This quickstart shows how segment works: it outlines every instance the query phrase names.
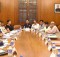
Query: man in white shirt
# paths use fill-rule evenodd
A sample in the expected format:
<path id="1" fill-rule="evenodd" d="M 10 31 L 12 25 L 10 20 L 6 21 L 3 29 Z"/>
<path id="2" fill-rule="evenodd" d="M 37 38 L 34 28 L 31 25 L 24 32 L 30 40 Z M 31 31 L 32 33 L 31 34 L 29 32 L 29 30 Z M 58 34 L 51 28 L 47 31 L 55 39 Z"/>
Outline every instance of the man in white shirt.
<path id="1" fill-rule="evenodd" d="M 52 21 L 50 24 L 49 28 L 50 28 L 47 32 L 47 33 L 54 34 L 59 32 L 59 31 L 56 25 L 55 26 L 55 22 Z"/>
<path id="2" fill-rule="evenodd" d="M 45 27 L 44 22 L 43 20 L 40 20 L 39 25 L 39 30 L 43 29 Z"/>
<path id="3" fill-rule="evenodd" d="M 49 23 L 47 22 L 45 22 L 45 24 L 44 28 L 39 31 L 42 31 L 47 32 L 50 28 L 49 27 Z"/>
<path id="4" fill-rule="evenodd" d="M 35 21 L 37 20 L 32 21 L 34 22 L 32 25 L 32 29 L 39 30 L 39 24 Z"/>
<path id="5" fill-rule="evenodd" d="M 0 21 L 0 29 L 3 34 L 7 33 L 7 31 L 3 25 L 2 27 L 2 21 Z"/>

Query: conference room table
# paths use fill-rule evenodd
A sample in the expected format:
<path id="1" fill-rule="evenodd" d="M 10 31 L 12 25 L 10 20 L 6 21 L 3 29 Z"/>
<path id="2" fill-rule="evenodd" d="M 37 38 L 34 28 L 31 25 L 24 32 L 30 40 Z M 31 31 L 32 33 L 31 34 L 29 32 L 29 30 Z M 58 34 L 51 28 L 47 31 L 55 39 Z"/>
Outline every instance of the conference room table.
<path id="1" fill-rule="evenodd" d="M 44 41 L 42 41 L 42 39 L 38 36 L 40 35 L 33 33 L 35 32 L 30 32 L 22 31 L 19 35 L 16 41 L 15 40 L 15 45 L 17 52 L 17 57 L 21 57 L 19 56 L 26 57 L 50 57 L 51 52 L 49 52 L 47 47 L 44 43 Z M 3 55 L 5 56 L 0 56 L 1 57 L 8 57 L 8 55 Z"/>
<path id="2" fill-rule="evenodd" d="M 53 34 L 49 34 L 48 38 L 50 38 L 52 43 L 55 43 L 55 45 L 60 46 L 60 31 L 59 33 Z"/>

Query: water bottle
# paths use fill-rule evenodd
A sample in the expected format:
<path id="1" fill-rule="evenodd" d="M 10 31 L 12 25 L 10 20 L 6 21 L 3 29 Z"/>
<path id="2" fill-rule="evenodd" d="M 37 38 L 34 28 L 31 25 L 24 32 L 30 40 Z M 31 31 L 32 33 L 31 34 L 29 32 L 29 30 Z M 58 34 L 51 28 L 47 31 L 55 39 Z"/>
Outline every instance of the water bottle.
<path id="1" fill-rule="evenodd" d="M 23 29 L 25 32 L 25 25 Z"/>
<path id="2" fill-rule="evenodd" d="M 12 41 L 11 39 L 10 46 L 14 47 L 15 44 L 13 39 Z"/>
<path id="3" fill-rule="evenodd" d="M 48 38 L 48 46 L 51 45 L 51 40 L 52 39 Z"/>
<path id="4" fill-rule="evenodd" d="M 52 43 L 52 51 L 55 55 L 56 53 L 56 48 L 55 43 Z"/>
<path id="5" fill-rule="evenodd" d="M 46 36 L 45 41 L 45 45 L 49 44 L 48 43 L 48 38 Z"/>
<path id="6" fill-rule="evenodd" d="M 39 32 L 39 36 L 40 38 L 42 34 Z"/>
<path id="7" fill-rule="evenodd" d="M 31 29 L 32 34 L 33 33 L 35 33 L 35 30 L 33 26 Z"/>
<path id="8" fill-rule="evenodd" d="M 48 50 L 50 51 L 52 47 L 51 39 L 49 37 L 48 39 Z"/>
<path id="9" fill-rule="evenodd" d="M 41 31 L 41 37 L 43 38 L 45 33 Z"/>
<path id="10" fill-rule="evenodd" d="M 59 55 L 58 53 L 56 57 L 60 57 L 60 53 Z"/>
<path id="11" fill-rule="evenodd" d="M 9 45 L 8 52 L 8 57 L 13 57 L 12 51 L 12 47 L 10 46 Z"/>
<path id="12" fill-rule="evenodd" d="M 20 57 L 23 57 L 21 54 Z"/>
<path id="13" fill-rule="evenodd" d="M 33 30 L 33 26 L 31 29 L 31 33 Z"/>
<path id="14" fill-rule="evenodd" d="M 51 43 L 53 44 L 52 47 L 52 52 L 50 56 L 51 57 L 56 57 L 56 48 L 55 43 Z"/>
<path id="15" fill-rule="evenodd" d="M 20 27 L 17 31 L 17 36 L 18 36 L 22 29 Z"/>
<path id="16" fill-rule="evenodd" d="M 58 49 L 58 54 L 60 54 L 60 49 Z"/>
<path id="17" fill-rule="evenodd" d="M 58 52 L 56 57 L 60 57 L 60 49 L 58 49 Z"/>
<path id="18" fill-rule="evenodd" d="M 13 57 L 17 57 L 17 52 L 15 46 L 13 49 Z"/>
<path id="19" fill-rule="evenodd" d="M 42 36 L 42 40 L 45 40 L 46 36 L 46 33 L 43 32 Z"/>

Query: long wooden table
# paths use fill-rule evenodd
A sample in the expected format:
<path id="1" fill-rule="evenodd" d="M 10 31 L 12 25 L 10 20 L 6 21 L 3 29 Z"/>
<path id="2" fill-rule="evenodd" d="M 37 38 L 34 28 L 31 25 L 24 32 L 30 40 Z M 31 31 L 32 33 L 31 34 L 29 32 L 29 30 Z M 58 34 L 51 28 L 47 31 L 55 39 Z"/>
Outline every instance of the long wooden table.
<path id="1" fill-rule="evenodd" d="M 24 57 L 50 57 L 50 53 L 47 48 L 47 46 L 43 43 L 45 42 L 40 39 L 42 38 L 37 37 L 39 36 L 34 33 L 22 31 L 22 32 L 19 36 L 16 42 L 15 41 L 15 46 L 17 50 L 17 55 L 18 53 L 17 57 L 20 57 L 22 55 Z M 0 56 L 1 57 L 9 57 L 7 55 L 5 56 Z"/>

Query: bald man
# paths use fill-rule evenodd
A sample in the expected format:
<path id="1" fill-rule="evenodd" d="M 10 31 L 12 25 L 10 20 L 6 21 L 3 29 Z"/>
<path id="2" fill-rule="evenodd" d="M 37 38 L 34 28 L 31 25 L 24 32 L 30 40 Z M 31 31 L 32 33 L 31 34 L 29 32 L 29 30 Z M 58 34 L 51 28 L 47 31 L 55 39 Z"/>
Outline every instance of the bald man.
<path id="1" fill-rule="evenodd" d="M 47 33 L 54 34 L 59 32 L 59 31 L 56 25 L 55 26 L 55 22 L 52 21 L 50 24 L 49 28 L 50 28 L 47 32 Z"/>

